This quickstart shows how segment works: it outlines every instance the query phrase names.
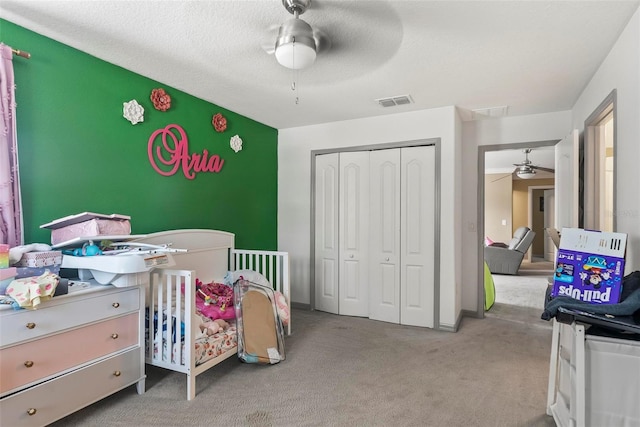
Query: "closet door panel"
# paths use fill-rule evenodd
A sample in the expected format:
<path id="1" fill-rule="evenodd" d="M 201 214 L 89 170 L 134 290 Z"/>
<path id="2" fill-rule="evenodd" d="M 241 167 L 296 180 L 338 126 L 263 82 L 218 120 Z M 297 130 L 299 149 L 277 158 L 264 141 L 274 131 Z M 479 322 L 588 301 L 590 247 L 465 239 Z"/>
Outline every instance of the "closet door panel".
<path id="1" fill-rule="evenodd" d="M 368 242 L 369 220 L 368 214 L 369 206 L 369 151 L 361 152 L 344 152 L 339 155 L 340 166 L 339 199 L 339 296 L 339 313 L 344 315 L 359 316 L 368 316 Z"/>
<path id="2" fill-rule="evenodd" d="M 339 306 L 338 272 L 339 240 L 338 231 L 339 157 L 337 153 L 316 156 L 315 183 L 315 229 L 314 242 L 315 256 L 314 265 L 315 269 L 314 276 L 315 291 L 314 295 L 315 299 L 314 303 L 315 309 L 332 313 L 338 314 Z"/>
<path id="3" fill-rule="evenodd" d="M 434 327 L 434 274 L 434 230 L 435 212 L 434 208 L 435 196 L 435 147 L 429 146 L 404 148 L 401 149 L 402 170 L 401 181 L 401 210 L 402 214 L 401 227 L 401 296 L 400 323 L 408 325 Z"/>
<path id="4" fill-rule="evenodd" d="M 370 152 L 370 196 L 371 200 L 370 209 L 370 261 L 369 297 L 369 317 L 372 319 L 396 323 L 400 323 L 400 173 L 400 149 L 390 149 Z"/>

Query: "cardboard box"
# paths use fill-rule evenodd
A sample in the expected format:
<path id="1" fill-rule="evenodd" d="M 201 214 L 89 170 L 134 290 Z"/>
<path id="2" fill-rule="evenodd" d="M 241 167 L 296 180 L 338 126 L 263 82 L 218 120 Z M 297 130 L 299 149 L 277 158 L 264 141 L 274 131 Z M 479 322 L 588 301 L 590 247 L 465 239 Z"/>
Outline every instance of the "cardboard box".
<path id="1" fill-rule="evenodd" d="M 560 243 L 557 257 L 552 296 L 568 296 L 575 299 L 595 304 L 615 304 L 619 302 L 624 271 L 627 235 L 623 233 L 603 232 L 572 228 L 562 228 Z"/>
<path id="2" fill-rule="evenodd" d="M 39 252 L 30 252 L 24 253 L 20 260 L 14 265 L 17 267 L 43 267 L 56 265 L 60 265 L 62 261 L 62 251 L 41 251 Z"/>
<path id="3" fill-rule="evenodd" d="M 125 215 L 117 214 L 112 214 L 108 215 L 90 212 L 84 212 L 82 213 L 61 218 L 46 224 L 41 225 L 40 228 L 46 228 L 51 230 L 51 242 L 53 246 L 79 238 L 86 237 L 131 235 L 130 217 Z"/>

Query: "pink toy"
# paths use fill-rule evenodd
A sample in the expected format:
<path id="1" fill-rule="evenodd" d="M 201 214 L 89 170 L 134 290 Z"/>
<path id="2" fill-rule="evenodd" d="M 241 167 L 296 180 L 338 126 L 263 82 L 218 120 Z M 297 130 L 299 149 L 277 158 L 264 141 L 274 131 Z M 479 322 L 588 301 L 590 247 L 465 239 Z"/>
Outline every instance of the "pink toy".
<path id="1" fill-rule="evenodd" d="M 199 312 L 211 319 L 221 319 L 228 320 L 235 319 L 235 310 L 233 306 L 233 290 L 231 287 L 218 283 L 203 284 L 199 279 L 196 279 L 196 306 Z"/>
<path id="2" fill-rule="evenodd" d="M 284 296 L 281 292 L 275 291 L 275 298 L 277 310 L 279 316 L 284 326 L 288 325 L 290 317 L 290 312 L 286 300 Z"/>

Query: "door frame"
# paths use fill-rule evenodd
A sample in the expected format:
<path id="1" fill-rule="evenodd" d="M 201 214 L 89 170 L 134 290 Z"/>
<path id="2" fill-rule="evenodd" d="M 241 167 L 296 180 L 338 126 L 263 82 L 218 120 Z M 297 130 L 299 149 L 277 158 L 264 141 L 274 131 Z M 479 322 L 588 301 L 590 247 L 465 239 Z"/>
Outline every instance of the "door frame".
<path id="1" fill-rule="evenodd" d="M 583 144 L 584 166 L 581 171 L 583 175 L 583 191 L 581 199 L 582 207 L 582 216 L 580 226 L 584 228 L 599 229 L 600 215 L 595 211 L 600 202 L 600 196 L 597 186 L 599 182 L 596 169 L 603 166 L 601 160 L 595 151 L 597 147 L 595 146 L 597 138 L 596 133 L 600 127 L 599 123 L 609 114 L 613 114 L 613 180 L 612 184 L 613 190 L 612 196 L 613 200 L 612 225 L 613 231 L 617 230 L 617 217 L 616 213 L 617 199 L 616 195 L 618 162 L 617 147 L 617 126 L 618 122 L 617 103 L 617 90 L 613 89 L 584 122 L 584 133 Z"/>
<path id="2" fill-rule="evenodd" d="M 544 214 L 545 220 L 545 224 L 550 228 L 556 229 L 555 218 L 555 212 L 548 213 L 547 204 L 551 205 L 551 203 L 548 203 L 551 194 L 552 194 L 553 203 L 552 206 L 555 210 L 555 186 L 553 189 L 543 190 L 544 196 L 544 200 L 545 210 Z M 543 258 L 547 261 L 551 261 L 555 264 L 555 260 L 557 256 L 556 247 L 550 234 L 547 232 L 545 236 L 544 243 L 544 254 Z M 547 255 L 550 255 L 550 259 L 547 259 Z M 548 192 L 551 192 L 549 195 Z"/>
<path id="3" fill-rule="evenodd" d="M 533 197 L 533 190 L 544 190 L 555 189 L 555 185 L 540 185 L 536 186 L 528 186 L 528 211 L 527 215 L 528 227 L 533 230 L 532 224 L 533 222 L 533 212 L 532 212 L 534 204 Z M 533 242 L 527 252 L 528 261 L 532 261 L 533 257 Z"/>
<path id="4" fill-rule="evenodd" d="M 422 146 L 435 146 L 435 184 L 434 249 L 434 329 L 440 329 L 440 274 L 441 210 L 441 138 L 424 139 L 367 145 L 342 147 L 314 150 L 310 151 L 310 179 L 310 259 L 310 301 L 311 309 L 315 310 L 315 188 L 316 156 L 326 154 L 357 151 L 372 151 L 398 148 Z"/>
<path id="5" fill-rule="evenodd" d="M 491 151 L 496 151 L 522 149 L 550 146 L 554 146 L 562 140 L 548 140 L 528 142 L 488 145 L 482 145 L 478 146 L 478 163 L 477 192 L 478 196 L 477 207 L 477 220 L 476 224 L 477 236 L 476 242 L 477 248 L 477 303 L 475 317 L 484 319 L 484 237 L 485 229 L 484 225 L 485 217 L 485 153 Z M 556 210 L 557 208 L 557 198 L 556 200 Z"/>

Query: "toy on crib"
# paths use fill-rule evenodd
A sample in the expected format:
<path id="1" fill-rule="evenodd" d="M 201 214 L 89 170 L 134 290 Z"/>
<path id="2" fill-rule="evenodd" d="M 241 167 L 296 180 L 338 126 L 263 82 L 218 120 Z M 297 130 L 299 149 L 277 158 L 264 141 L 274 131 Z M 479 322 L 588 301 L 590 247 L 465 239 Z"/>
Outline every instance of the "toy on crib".
<path id="1" fill-rule="evenodd" d="M 276 306 L 278 315 L 284 327 L 289 324 L 290 314 L 288 305 L 285 297 L 282 293 L 278 291 L 274 291 Z"/>
<path id="2" fill-rule="evenodd" d="M 213 319 L 222 319 L 229 320 L 235 318 L 235 310 L 233 306 L 233 289 L 223 284 L 214 282 L 207 284 L 201 283 L 203 282 L 196 278 L 196 307 L 203 315 Z"/>
<path id="3" fill-rule="evenodd" d="M 221 319 L 212 320 L 201 314 L 193 313 L 193 320 L 196 325 L 198 325 L 200 333 L 197 338 L 214 335 L 214 334 L 225 331 L 230 326 L 227 322 Z"/>
<path id="4" fill-rule="evenodd" d="M 208 335 L 213 335 L 220 332 L 224 332 L 230 326 L 227 322 L 222 319 L 217 319 L 215 320 L 206 322 L 201 325 L 201 330 Z"/>

